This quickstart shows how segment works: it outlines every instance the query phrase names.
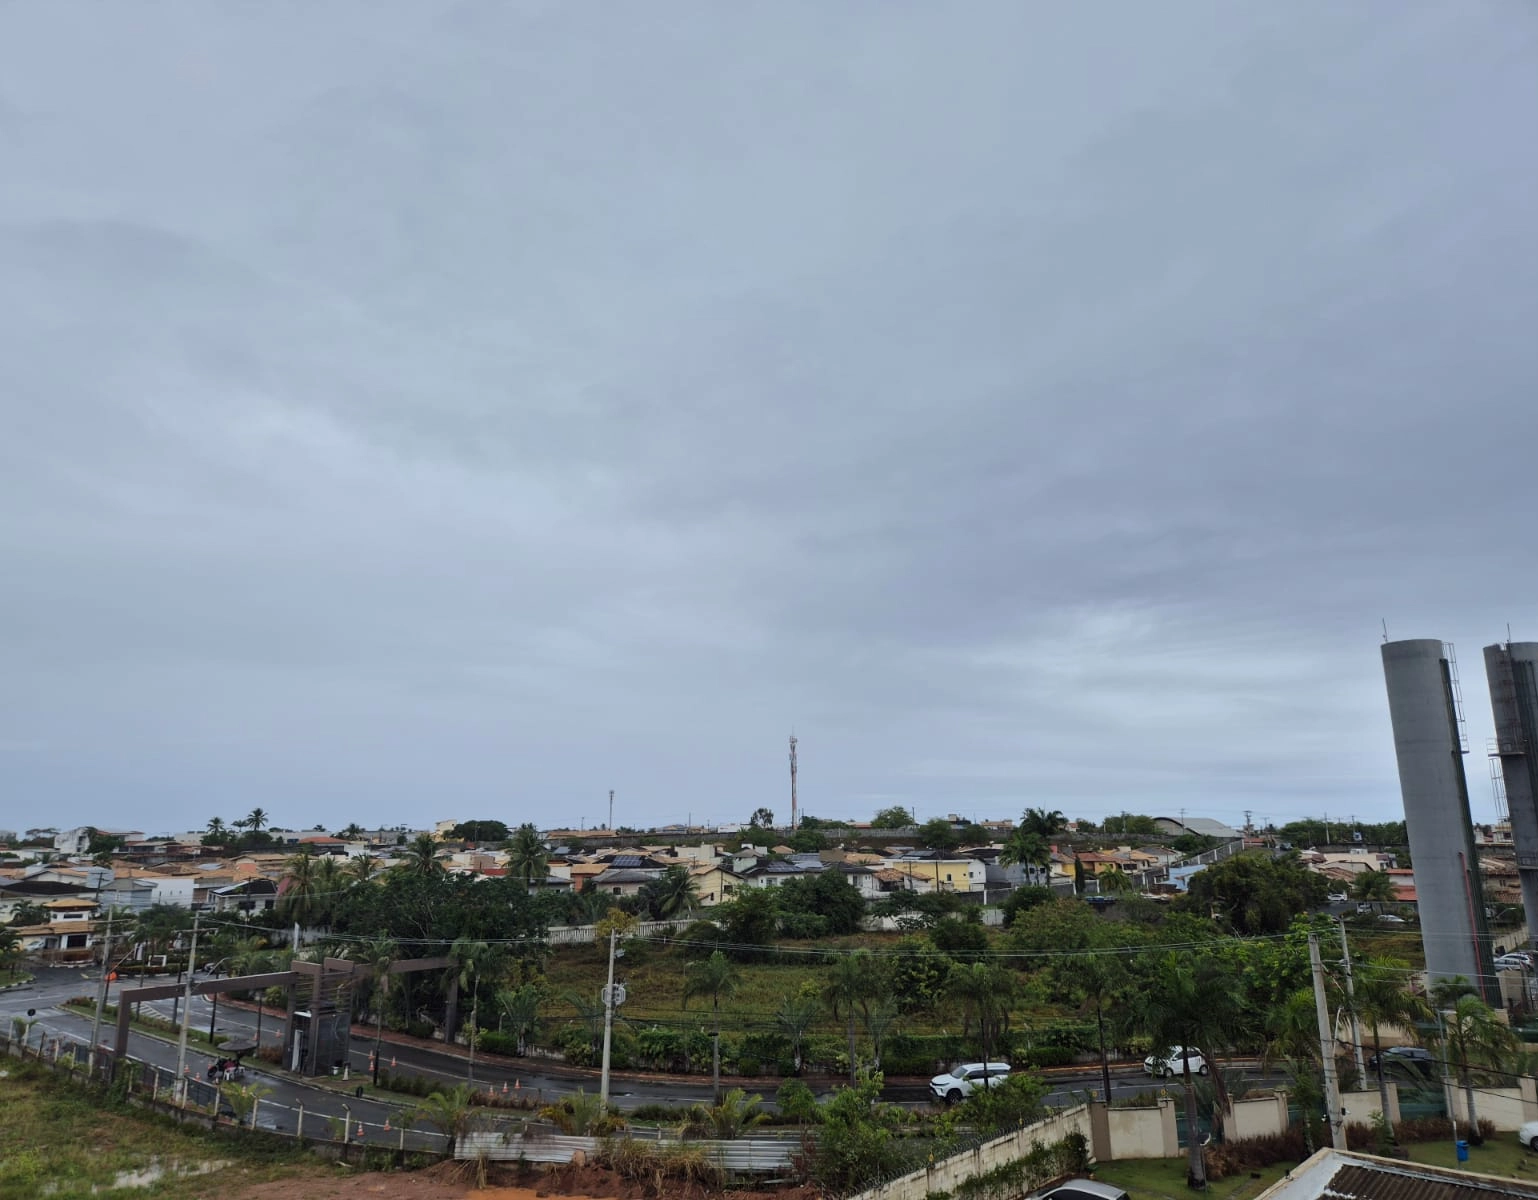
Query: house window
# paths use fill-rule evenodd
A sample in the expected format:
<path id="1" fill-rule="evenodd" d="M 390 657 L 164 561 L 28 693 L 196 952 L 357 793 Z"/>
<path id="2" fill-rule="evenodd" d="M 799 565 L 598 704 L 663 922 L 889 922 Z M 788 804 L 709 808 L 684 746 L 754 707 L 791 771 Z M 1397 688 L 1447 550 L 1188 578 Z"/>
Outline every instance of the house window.
<path id="1" fill-rule="evenodd" d="M 619 885 L 612 888 L 613 894 L 617 896 L 622 894 L 622 889 Z"/>

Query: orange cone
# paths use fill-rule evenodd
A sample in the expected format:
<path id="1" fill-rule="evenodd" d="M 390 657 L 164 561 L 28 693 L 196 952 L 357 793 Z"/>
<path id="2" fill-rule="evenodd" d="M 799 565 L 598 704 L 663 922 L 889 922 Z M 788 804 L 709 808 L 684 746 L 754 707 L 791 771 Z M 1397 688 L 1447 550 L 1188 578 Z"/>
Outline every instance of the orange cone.
<path id="1" fill-rule="evenodd" d="M 396 1058 L 392 1053 L 391 1065 L 392 1070 L 396 1068 Z"/>
<path id="2" fill-rule="evenodd" d="M 363 1123 L 360 1121 L 357 1131 L 357 1139 L 363 1139 L 365 1135 Z"/>
<path id="3" fill-rule="evenodd" d="M 503 1084 L 502 1089 L 503 1094 L 505 1095 L 509 1092 L 508 1086 L 505 1080 Z"/>
<path id="4" fill-rule="evenodd" d="M 388 1116 L 383 1127 L 383 1132 L 391 1132 L 391 1127 Z"/>
<path id="5" fill-rule="evenodd" d="M 514 1090 L 521 1090 L 521 1080 L 515 1080 Z"/>

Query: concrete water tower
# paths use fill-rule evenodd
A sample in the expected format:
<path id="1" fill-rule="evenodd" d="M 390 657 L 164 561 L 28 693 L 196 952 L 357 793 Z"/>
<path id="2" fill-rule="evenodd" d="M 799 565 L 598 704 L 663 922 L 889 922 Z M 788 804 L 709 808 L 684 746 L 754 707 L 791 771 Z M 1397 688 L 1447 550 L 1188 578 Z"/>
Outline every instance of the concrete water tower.
<path id="1" fill-rule="evenodd" d="M 1474 843 L 1464 761 L 1467 747 L 1456 661 L 1450 645 L 1429 638 L 1384 643 L 1381 649 L 1429 981 L 1461 975 L 1477 986 L 1487 1003 L 1498 1004 L 1500 993 L 1495 979 L 1483 888 Z"/>
<path id="2" fill-rule="evenodd" d="M 1538 757 L 1538 642 L 1510 642 L 1485 647 L 1484 653 L 1495 731 L 1490 753 L 1499 761 L 1499 778 L 1503 784 L 1524 907 L 1530 933 L 1538 919 Z"/>

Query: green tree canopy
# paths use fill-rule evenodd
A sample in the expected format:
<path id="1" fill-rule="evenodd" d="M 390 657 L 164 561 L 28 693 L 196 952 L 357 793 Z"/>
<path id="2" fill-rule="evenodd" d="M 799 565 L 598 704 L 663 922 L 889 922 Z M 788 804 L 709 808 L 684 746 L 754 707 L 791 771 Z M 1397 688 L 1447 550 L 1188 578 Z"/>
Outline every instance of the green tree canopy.
<path id="1" fill-rule="evenodd" d="M 1303 867 L 1295 855 L 1274 858 L 1262 853 L 1246 853 L 1207 867 L 1190 877 L 1188 894 L 1182 903 L 1190 910 L 1200 913 L 1212 911 L 1232 932 L 1243 935 L 1275 934 L 1287 931 L 1294 917 L 1323 905 L 1329 884 L 1324 877 Z"/>
<path id="2" fill-rule="evenodd" d="M 490 819 L 475 819 L 456 824 L 452 829 L 449 836 L 453 840 L 465 842 L 505 842 L 509 836 L 509 828 L 503 821 Z"/>
<path id="3" fill-rule="evenodd" d="M 879 810 L 872 819 L 871 824 L 872 829 L 897 829 L 911 827 L 916 823 L 912 814 L 906 807 L 898 806 L 891 806 Z"/>

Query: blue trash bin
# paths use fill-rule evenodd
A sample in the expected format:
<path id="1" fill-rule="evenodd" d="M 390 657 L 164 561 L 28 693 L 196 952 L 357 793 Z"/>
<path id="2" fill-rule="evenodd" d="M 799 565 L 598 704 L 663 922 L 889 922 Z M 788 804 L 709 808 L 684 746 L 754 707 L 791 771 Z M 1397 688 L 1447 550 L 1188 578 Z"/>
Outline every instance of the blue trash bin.
<path id="1" fill-rule="evenodd" d="M 1459 1163 L 1467 1162 L 1469 1157 L 1468 1146 L 1468 1141 L 1459 1139 L 1455 1141 L 1456 1158 Z"/>

